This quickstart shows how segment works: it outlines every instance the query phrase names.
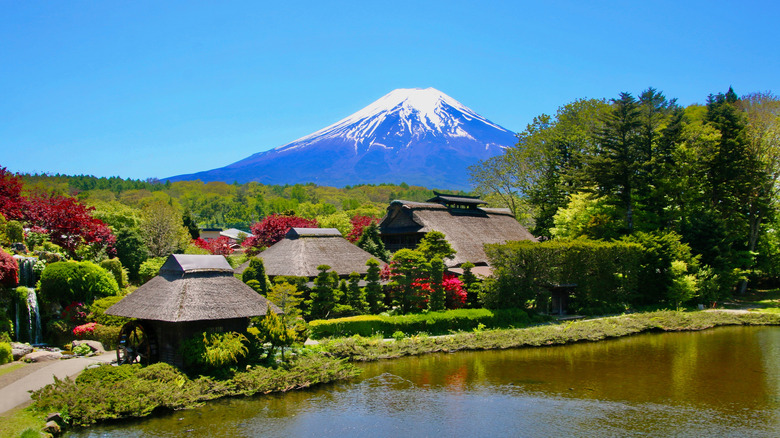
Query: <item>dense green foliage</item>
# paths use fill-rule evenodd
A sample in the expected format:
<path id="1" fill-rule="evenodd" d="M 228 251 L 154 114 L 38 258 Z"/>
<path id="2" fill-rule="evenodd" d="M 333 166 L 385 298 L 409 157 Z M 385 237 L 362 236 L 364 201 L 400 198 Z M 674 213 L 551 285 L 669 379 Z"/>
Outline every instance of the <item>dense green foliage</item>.
<path id="1" fill-rule="evenodd" d="M 12 362 L 13 360 L 12 349 L 10 344 L 6 342 L 0 342 L 0 365 Z"/>
<path id="2" fill-rule="evenodd" d="M 164 264 L 166 259 L 162 257 L 154 257 L 156 258 L 151 258 L 143 262 L 140 266 L 138 272 L 138 276 L 141 284 L 145 283 L 153 278 L 158 275 L 160 269 Z"/>
<path id="3" fill-rule="evenodd" d="M 111 259 L 107 259 L 100 262 L 100 266 L 104 269 L 111 273 L 114 277 L 120 289 L 123 289 L 128 286 L 128 280 L 127 275 L 124 270 L 120 260 L 116 258 Z"/>
<path id="4" fill-rule="evenodd" d="M 353 377 L 359 372 L 356 368 L 339 360 L 310 355 L 299 357 L 282 367 L 274 368 L 256 367 L 237 373 L 228 380 L 217 380 L 207 377 L 202 377 L 192 380 L 175 368 L 165 363 L 160 363 L 144 367 L 138 365 L 104 366 L 86 370 L 74 380 L 55 378 L 55 382 L 33 393 L 33 408 L 40 413 L 59 412 L 71 425 L 86 426 L 101 421 L 124 418 L 147 416 L 160 409 L 175 410 L 199 406 L 202 402 L 224 397 L 282 392 Z"/>
<path id="5" fill-rule="evenodd" d="M 472 330 L 477 328 L 481 325 L 492 328 L 521 327 L 530 324 L 530 318 L 525 311 L 518 309 L 492 310 L 484 309 L 456 309 L 440 312 L 432 312 L 417 314 L 392 316 L 380 315 L 367 315 L 325 320 L 317 320 L 309 322 L 310 336 L 314 339 L 329 337 L 350 336 L 354 335 L 367 336 L 381 335 L 387 338 L 399 331 L 406 334 L 425 333 L 432 335 L 448 334 L 454 331 Z"/>
<path id="6" fill-rule="evenodd" d="M 89 318 L 90 320 L 102 325 L 120 327 L 131 320 L 129 318 L 114 316 L 105 314 L 105 310 L 123 299 L 123 296 L 108 296 L 108 297 L 97 299 L 89 306 Z"/>
<path id="7" fill-rule="evenodd" d="M 235 371 L 234 367 L 246 357 L 249 351 L 247 346 L 248 340 L 245 335 L 233 332 L 223 333 L 203 333 L 195 335 L 191 338 L 184 341 L 180 348 L 184 361 L 185 366 L 189 369 L 204 373 L 214 373 L 221 374 L 226 372 Z"/>
<path id="8" fill-rule="evenodd" d="M 487 308 L 527 307 L 528 303 L 546 292 L 545 285 L 576 284 L 575 297 L 569 308 L 573 311 L 589 308 L 620 306 L 631 301 L 631 294 L 637 286 L 642 246 L 628 242 L 607 242 L 583 240 L 571 241 L 550 241 L 538 243 L 526 241 L 508 243 L 504 245 L 486 245 L 486 251 L 494 269 L 494 275 L 486 283 L 480 299 Z"/>
<path id="9" fill-rule="evenodd" d="M 59 303 L 64 306 L 74 302 L 92 303 L 96 299 L 118 294 L 119 288 L 113 275 L 99 266 L 89 261 L 79 262 L 70 261 L 66 262 L 58 262 L 47 265 L 41 276 L 39 294 L 49 303 Z"/>

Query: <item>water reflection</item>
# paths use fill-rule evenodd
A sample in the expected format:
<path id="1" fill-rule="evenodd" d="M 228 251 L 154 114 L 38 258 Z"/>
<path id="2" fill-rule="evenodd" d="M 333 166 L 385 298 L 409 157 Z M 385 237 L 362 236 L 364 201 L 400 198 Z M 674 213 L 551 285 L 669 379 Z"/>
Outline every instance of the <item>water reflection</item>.
<path id="1" fill-rule="evenodd" d="M 253 398 L 220 401 L 196 410 L 179 412 L 155 419 L 91 429 L 71 436 L 173 437 L 192 436 L 441 436 L 585 436 L 776 436 L 780 408 L 780 328 L 729 327 L 695 333 L 650 334 L 602 342 L 547 348 L 441 354 L 365 364 L 363 376 L 351 382 L 329 385 L 313 390 Z"/>

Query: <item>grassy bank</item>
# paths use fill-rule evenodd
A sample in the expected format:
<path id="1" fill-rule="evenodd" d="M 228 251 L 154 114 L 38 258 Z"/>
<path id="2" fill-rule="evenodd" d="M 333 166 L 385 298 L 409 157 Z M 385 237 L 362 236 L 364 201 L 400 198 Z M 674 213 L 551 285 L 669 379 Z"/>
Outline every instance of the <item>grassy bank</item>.
<path id="1" fill-rule="evenodd" d="M 338 359 L 324 357 L 320 355 L 304 355 L 278 368 L 256 367 L 237 373 L 230 379 L 218 380 L 209 377 L 189 378 L 177 369 L 167 364 L 160 363 L 144 367 L 138 365 L 106 366 L 86 370 L 74 380 L 59 380 L 33 393 L 32 411 L 44 415 L 49 412 L 60 412 L 69 425 L 85 426 L 102 421 L 147 416 L 158 410 L 175 410 L 197 407 L 206 401 L 224 397 L 263 394 L 293 390 L 353 377 L 360 372 L 357 368 Z"/>
<path id="2" fill-rule="evenodd" d="M 322 342 L 318 348 L 328 356 L 356 361 L 369 361 L 438 352 L 450 352 L 468 350 L 481 350 L 558 345 L 586 341 L 595 341 L 651 331 L 692 331 L 727 325 L 780 325 L 780 314 L 754 312 L 743 314 L 699 311 L 693 312 L 658 311 L 589 320 L 583 320 L 519 329 L 510 329 L 460 333 L 449 336 L 436 337 L 420 336 L 407 338 L 394 342 L 385 342 L 377 337 L 371 338 L 356 337 L 333 339 Z"/>

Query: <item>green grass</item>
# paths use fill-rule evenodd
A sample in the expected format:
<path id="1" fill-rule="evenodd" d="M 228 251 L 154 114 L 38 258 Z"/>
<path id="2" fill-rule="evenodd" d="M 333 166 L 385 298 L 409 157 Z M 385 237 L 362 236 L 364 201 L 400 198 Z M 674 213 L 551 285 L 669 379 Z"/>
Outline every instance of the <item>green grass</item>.
<path id="1" fill-rule="evenodd" d="M 22 362 L 19 362 L 0 368 L 0 376 L 14 371 L 23 367 L 27 365 L 26 363 Z"/>
<path id="2" fill-rule="evenodd" d="M 42 415 L 36 413 L 27 408 L 10 411 L 0 415 L 0 437 L 38 437 L 42 436 L 40 432 L 45 425 L 45 421 Z"/>

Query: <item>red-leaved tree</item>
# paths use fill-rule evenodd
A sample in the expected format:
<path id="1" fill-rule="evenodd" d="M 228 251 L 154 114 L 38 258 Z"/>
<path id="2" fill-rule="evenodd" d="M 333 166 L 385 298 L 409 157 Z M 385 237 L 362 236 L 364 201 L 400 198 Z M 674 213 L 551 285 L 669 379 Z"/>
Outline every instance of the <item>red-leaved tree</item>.
<path id="1" fill-rule="evenodd" d="M 251 233 L 253 234 L 244 240 L 243 245 L 247 250 L 247 254 L 254 255 L 264 248 L 268 247 L 281 240 L 290 228 L 318 228 L 318 222 L 313 219 L 311 220 L 292 215 L 285 215 L 273 214 L 266 217 L 261 221 L 251 226 Z"/>
<path id="2" fill-rule="evenodd" d="M 352 227 L 351 231 L 347 235 L 346 239 L 353 243 L 357 243 L 363 233 L 364 228 L 368 226 L 373 223 L 378 223 L 379 219 L 374 217 L 361 215 L 356 215 L 350 220 Z"/>
<path id="3" fill-rule="evenodd" d="M 24 213 L 26 204 L 25 199 L 21 194 L 22 188 L 22 183 L 18 176 L 7 171 L 5 167 L 0 167 L 0 211 L 7 220 L 20 220 L 24 218 Z"/>
<path id="4" fill-rule="evenodd" d="M 91 213 L 94 208 L 79 204 L 75 198 L 62 196 L 33 195 L 27 199 L 27 209 L 25 213 L 25 218 L 28 223 L 49 234 L 50 240 L 73 255 L 77 247 L 83 244 L 93 245 L 104 248 L 111 257 L 115 252 L 114 248 L 116 240 L 108 226 L 100 220 L 92 217 Z"/>
<path id="5" fill-rule="evenodd" d="M 15 259 L 11 255 L 0 249 L 0 285 L 10 288 L 16 286 L 18 282 L 19 267 Z"/>
<path id="6" fill-rule="evenodd" d="M 456 309 L 461 308 L 465 305 L 467 298 L 467 292 L 463 286 L 463 282 L 457 276 L 450 274 L 445 274 L 442 283 L 442 285 L 445 291 L 446 299 L 446 307 L 450 309 Z"/>
<path id="7" fill-rule="evenodd" d="M 211 254 L 216 255 L 228 255 L 234 252 L 229 238 L 225 236 L 220 236 L 219 238 L 206 240 L 199 238 L 192 241 L 194 245 L 206 250 Z"/>

